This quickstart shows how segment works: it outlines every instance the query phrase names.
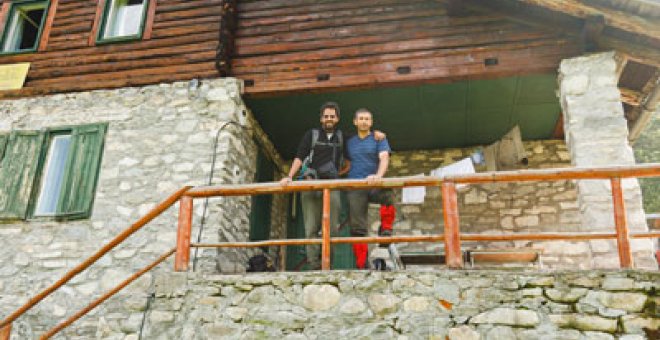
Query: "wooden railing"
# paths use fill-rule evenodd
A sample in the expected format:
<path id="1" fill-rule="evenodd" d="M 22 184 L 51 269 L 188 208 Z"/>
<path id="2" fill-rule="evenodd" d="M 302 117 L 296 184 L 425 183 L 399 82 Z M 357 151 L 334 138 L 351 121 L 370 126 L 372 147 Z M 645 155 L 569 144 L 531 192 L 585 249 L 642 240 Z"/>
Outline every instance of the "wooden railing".
<path id="1" fill-rule="evenodd" d="M 629 234 L 621 184 L 621 179 L 631 177 L 653 177 L 660 176 L 660 164 L 646 164 L 642 165 L 599 168 L 573 168 L 479 173 L 475 174 L 447 176 L 442 178 L 426 176 L 386 178 L 372 184 L 364 180 L 339 180 L 305 181 L 294 182 L 284 187 L 277 182 L 252 184 L 208 186 L 192 188 L 184 194 L 185 204 L 180 204 L 180 217 L 177 241 L 177 250 L 175 262 L 175 271 L 186 271 L 189 266 L 190 247 L 240 248 L 245 247 L 321 244 L 322 250 L 322 270 L 330 270 L 330 249 L 332 244 L 347 243 L 444 242 L 446 265 L 450 268 L 462 268 L 461 241 L 566 240 L 616 239 L 621 268 L 630 268 L 634 266 L 630 246 L 630 238 L 660 238 L 660 232 Z M 469 234 L 461 233 L 459 227 L 460 223 L 456 188 L 456 184 L 569 180 L 592 179 L 610 180 L 611 184 L 614 209 L 615 233 L 538 233 L 501 235 L 485 234 Z M 193 198 L 269 194 L 323 190 L 322 239 L 271 240 L 258 242 L 239 242 L 211 244 L 191 244 L 189 235 L 192 225 L 191 212 L 193 208 Z M 432 186 L 441 187 L 444 224 L 444 233 L 432 235 L 380 237 L 330 237 L 330 213 L 329 194 L 331 189 L 354 190 L 374 188 L 398 188 L 412 186 Z"/>
<path id="2" fill-rule="evenodd" d="M 592 168 L 588 169 L 576 168 L 497 172 L 450 176 L 441 178 L 425 176 L 413 177 L 386 178 L 376 182 L 368 182 L 364 180 L 335 180 L 294 182 L 284 187 L 275 182 L 269 183 L 192 187 L 183 187 L 154 208 L 150 212 L 121 233 L 98 251 L 66 274 L 55 283 L 30 299 L 24 305 L 0 322 L 0 340 L 9 340 L 12 322 L 74 277 L 178 201 L 180 202 L 176 248 L 162 254 L 158 259 L 142 269 L 78 312 L 43 335 L 41 339 L 49 338 L 78 319 L 175 253 L 175 271 L 185 271 L 189 268 L 190 248 L 197 247 L 235 248 L 322 244 L 322 270 L 330 270 L 330 248 L 331 244 L 355 243 L 440 242 L 444 242 L 446 265 L 450 268 L 462 268 L 461 241 L 572 240 L 616 239 L 621 268 L 630 268 L 634 266 L 630 246 L 630 238 L 660 238 L 660 232 L 629 233 L 620 179 L 631 177 L 660 177 L 660 163 L 622 167 Z M 576 179 L 603 179 L 611 181 L 615 224 L 615 233 L 538 233 L 499 235 L 460 233 L 456 184 L 567 180 Z M 228 242 L 213 244 L 190 243 L 194 198 L 217 196 L 234 196 L 283 193 L 323 190 L 322 239 L 289 239 L 252 242 Z M 399 188 L 412 186 L 434 186 L 441 187 L 444 223 L 444 233 L 431 235 L 378 237 L 330 237 L 330 190 L 354 190 L 374 188 Z"/>
<path id="3" fill-rule="evenodd" d="M 86 259 L 80 264 L 68 272 L 56 282 L 28 300 L 24 305 L 0 322 L 0 340 L 9 340 L 11 332 L 11 325 L 15 320 L 48 296 L 68 282 L 74 277 L 92 265 L 99 259 L 155 218 L 161 214 L 178 201 L 185 192 L 191 188 L 189 185 L 180 189 L 156 206 L 149 212 L 114 238 L 95 253 Z M 126 281 L 114 288 L 113 291 L 124 283 L 128 284 L 145 273 L 144 272 L 137 276 L 132 276 L 133 280 L 126 282 Z M 46 339 L 55 334 L 52 330 L 40 338 Z M 112 295 L 108 295 L 104 300 Z"/>

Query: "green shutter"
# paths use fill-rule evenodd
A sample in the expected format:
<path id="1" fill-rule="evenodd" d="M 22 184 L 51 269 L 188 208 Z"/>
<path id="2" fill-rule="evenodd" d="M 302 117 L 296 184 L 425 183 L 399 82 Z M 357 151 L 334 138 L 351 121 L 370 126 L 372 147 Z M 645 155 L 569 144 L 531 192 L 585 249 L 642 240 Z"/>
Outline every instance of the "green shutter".
<path id="1" fill-rule="evenodd" d="M 44 134 L 34 131 L 21 131 L 19 132 L 14 132 L 9 136 L 5 150 L 4 157 L 0 163 L 0 219 L 25 219 L 34 181 L 40 153 L 43 143 Z"/>
<path id="2" fill-rule="evenodd" d="M 2 162 L 5 151 L 6 143 L 7 145 L 8 135 L 4 135 L 0 134 L 0 163 Z"/>
<path id="3" fill-rule="evenodd" d="M 104 124 L 88 125 L 76 127 L 72 130 L 70 151 L 68 156 L 62 189 L 58 201 L 57 216 L 64 216 L 68 218 L 82 218 L 89 217 L 95 194 L 95 189 L 99 171 L 104 142 L 104 138 L 107 126 Z"/>

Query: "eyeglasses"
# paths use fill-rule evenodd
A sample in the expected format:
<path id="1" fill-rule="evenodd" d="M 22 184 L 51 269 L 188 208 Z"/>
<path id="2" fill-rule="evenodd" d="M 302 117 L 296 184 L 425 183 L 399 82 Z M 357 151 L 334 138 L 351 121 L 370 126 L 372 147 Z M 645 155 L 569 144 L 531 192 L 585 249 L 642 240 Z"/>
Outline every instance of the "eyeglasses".
<path id="1" fill-rule="evenodd" d="M 335 115 L 323 115 L 322 118 L 324 119 L 328 119 L 337 118 L 337 116 Z"/>

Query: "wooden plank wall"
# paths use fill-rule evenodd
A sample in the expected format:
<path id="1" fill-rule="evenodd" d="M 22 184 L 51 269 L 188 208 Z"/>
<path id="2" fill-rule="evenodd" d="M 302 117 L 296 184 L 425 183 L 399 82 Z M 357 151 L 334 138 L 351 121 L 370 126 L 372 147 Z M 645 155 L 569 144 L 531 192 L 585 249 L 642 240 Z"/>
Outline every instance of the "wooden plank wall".
<path id="1" fill-rule="evenodd" d="M 21 62 L 30 62 L 31 66 L 24 89 L 17 91 L 0 91 L 0 98 L 5 98 L 53 93 L 133 86 L 219 76 L 216 65 L 222 16 L 226 14 L 235 1 L 223 0 L 162 0 L 152 1 L 156 6 L 150 37 L 139 41 L 96 46 L 89 45 L 98 5 L 96 0 L 59 0 L 48 38 L 48 44 L 45 51 L 35 53 L 0 56 L 0 65 Z M 0 5 L 4 5 L 8 0 L 0 0 Z"/>
<path id="2" fill-rule="evenodd" d="M 456 10 L 457 1 L 441 0 L 337 0 L 333 1 L 295 0 L 243 0 L 238 3 L 238 20 L 231 74 L 246 81 L 246 94 L 253 96 L 268 96 L 286 93 L 309 92 L 355 88 L 488 78 L 521 74 L 555 72 L 561 59 L 579 54 L 582 49 L 578 38 L 565 37 L 551 29 L 531 28 L 489 12 L 472 9 Z M 452 16 L 447 13 L 447 8 L 452 9 Z"/>

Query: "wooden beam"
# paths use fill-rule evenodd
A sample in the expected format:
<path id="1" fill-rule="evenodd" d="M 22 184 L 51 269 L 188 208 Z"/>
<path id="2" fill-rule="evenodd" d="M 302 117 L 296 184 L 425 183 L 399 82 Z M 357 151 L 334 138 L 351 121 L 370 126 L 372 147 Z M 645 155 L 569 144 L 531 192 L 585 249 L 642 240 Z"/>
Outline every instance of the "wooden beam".
<path id="1" fill-rule="evenodd" d="M 180 199 L 179 203 L 180 207 L 178 220 L 177 239 L 176 245 L 175 266 L 174 271 L 187 271 L 189 267 L 190 257 L 190 252 L 193 205 L 193 197 L 185 196 Z"/>
<path id="2" fill-rule="evenodd" d="M 452 268 L 463 268 L 463 260 L 461 251 L 459 214 L 458 209 L 456 186 L 454 182 L 443 182 L 441 186 L 444 223 L 444 241 L 446 258 L 445 258 L 447 267 Z"/>
<path id="3" fill-rule="evenodd" d="M 647 95 L 640 101 L 640 105 L 636 109 L 637 117 L 630 126 L 629 137 L 630 144 L 634 144 L 650 121 L 654 114 L 659 114 L 660 108 L 660 70 L 656 70 L 655 76 L 648 82 L 654 85 Z"/>
<path id="4" fill-rule="evenodd" d="M 331 228 L 330 223 L 331 205 L 330 198 L 331 194 L 329 189 L 324 189 L 323 192 L 322 215 L 322 259 L 321 268 L 323 271 L 327 271 L 331 269 L 331 251 L 330 234 Z"/>
<path id="5" fill-rule="evenodd" d="M 656 41 L 660 35 L 660 25 L 657 20 L 646 19 L 635 15 L 602 7 L 598 7 L 582 3 L 576 0 L 516 0 L 517 2 L 540 7 L 556 12 L 563 13 L 577 18 L 586 19 L 591 16 L 603 16 L 605 25 L 642 36 Z"/>
<path id="6" fill-rule="evenodd" d="M 627 88 L 619 88 L 619 89 L 621 93 L 621 101 L 626 104 L 633 106 L 639 106 L 641 102 L 643 95 L 641 92 Z"/>
<path id="7" fill-rule="evenodd" d="M 563 140 L 565 136 L 564 127 L 564 116 L 563 112 L 560 112 L 559 117 L 556 123 L 553 133 L 553 138 L 557 139 L 561 139 Z"/>
<path id="8" fill-rule="evenodd" d="M 237 0 L 226 0 L 222 5 L 222 12 L 220 18 L 220 23 L 219 38 L 216 56 L 216 68 L 222 78 L 230 74 L 231 66 L 231 59 L 234 54 L 235 46 L 235 39 L 237 24 L 237 12 L 236 8 L 237 4 Z"/>
<path id="9" fill-rule="evenodd" d="M 98 0 L 94 19 L 91 32 L 90 32 L 88 40 L 88 46 L 95 46 L 96 40 L 97 35 L 100 28 L 101 20 L 105 6 L 106 0 Z"/>
<path id="10" fill-rule="evenodd" d="M 299 191 L 316 191 L 326 189 L 359 190 L 374 188 L 398 188 L 412 186 L 439 186 L 445 181 L 451 181 L 460 184 L 469 184 L 507 182 L 518 182 L 587 179 L 606 179 L 616 177 L 625 178 L 632 177 L 643 178 L 660 176 L 660 163 L 649 163 L 638 165 L 602 167 L 585 169 L 577 168 L 544 169 L 488 172 L 465 175 L 455 175 L 442 177 L 430 176 L 415 176 L 384 178 L 376 185 L 370 183 L 365 179 L 317 180 L 295 181 L 283 187 L 279 181 L 236 185 L 223 185 L 199 186 L 187 191 L 184 195 L 194 197 L 229 196 L 236 196 L 289 193 Z"/>
<path id="11" fill-rule="evenodd" d="M 142 38 L 143 40 L 147 40 L 151 39 L 154 24 L 154 20 L 156 11 L 157 1 L 155 0 L 149 0 L 148 5 L 147 11 L 147 15 L 145 21 L 145 26 Z"/>
<path id="12" fill-rule="evenodd" d="M 451 17 L 461 17 L 466 16 L 469 12 L 463 1 L 464 0 L 447 0 L 445 3 L 445 7 L 447 14 Z"/>
<path id="13" fill-rule="evenodd" d="M 546 29 L 550 27 L 556 32 L 572 36 L 579 36 L 583 26 L 583 19 L 590 15 L 602 15 L 606 18 L 605 25 L 611 27 L 608 17 L 603 13 L 592 9 L 579 14 L 572 10 L 562 8 L 561 4 L 568 2 L 576 3 L 574 0 L 558 0 L 556 5 L 553 0 L 464 0 L 473 8 L 484 7 L 494 12 L 504 15 L 513 20 L 522 24 L 541 29 Z M 642 44 L 607 34 L 602 34 L 599 39 L 600 50 L 614 50 L 624 54 L 628 58 L 649 65 L 660 66 L 660 49 L 657 42 L 659 36 L 658 31 L 660 26 L 655 22 L 649 23 L 646 19 L 646 24 L 652 32 L 656 32 L 654 37 L 644 36 L 655 43 L 651 44 Z M 552 11 L 557 15 L 548 15 L 547 11 Z M 541 3 L 550 5 L 548 7 L 540 6 Z M 631 16 L 623 16 L 626 21 Z M 623 17 L 619 12 L 618 18 Z M 581 8 L 587 5 L 580 4 Z M 629 20 L 634 22 L 635 18 Z"/>
<path id="14" fill-rule="evenodd" d="M 39 53 L 40 52 L 46 51 L 51 33 L 54 18 L 56 14 L 57 8 L 60 0 L 52 0 L 49 5 L 49 7 L 47 15 L 44 26 L 42 31 L 38 49 Z"/>
<path id="15" fill-rule="evenodd" d="M 584 40 L 585 50 L 587 52 L 592 52 L 598 50 L 600 40 L 602 32 L 605 27 L 605 20 L 604 16 L 600 15 L 589 15 L 585 20 L 584 26 L 581 35 Z"/>
<path id="16" fill-rule="evenodd" d="M 629 59 L 625 54 L 618 51 L 615 53 L 616 71 L 616 76 L 617 80 L 619 80 L 624 71 Z"/>
<path id="17" fill-rule="evenodd" d="M 7 325 L 0 327 L 0 340 L 10 340 L 11 335 L 11 331 L 12 325 L 11 323 L 7 324 Z"/>
<path id="18" fill-rule="evenodd" d="M 660 48 L 656 48 L 649 46 L 644 46 L 617 38 L 604 35 L 599 42 L 601 50 L 614 50 L 625 55 L 629 59 L 636 61 L 640 63 L 658 67 L 660 67 Z"/>
<path id="19" fill-rule="evenodd" d="M 633 268 L 634 264 L 630 244 L 630 238 L 628 225 L 626 215 L 625 204 L 621 182 L 621 178 L 611 178 L 611 188 L 612 192 L 615 226 L 617 237 L 617 245 L 621 268 Z"/>

